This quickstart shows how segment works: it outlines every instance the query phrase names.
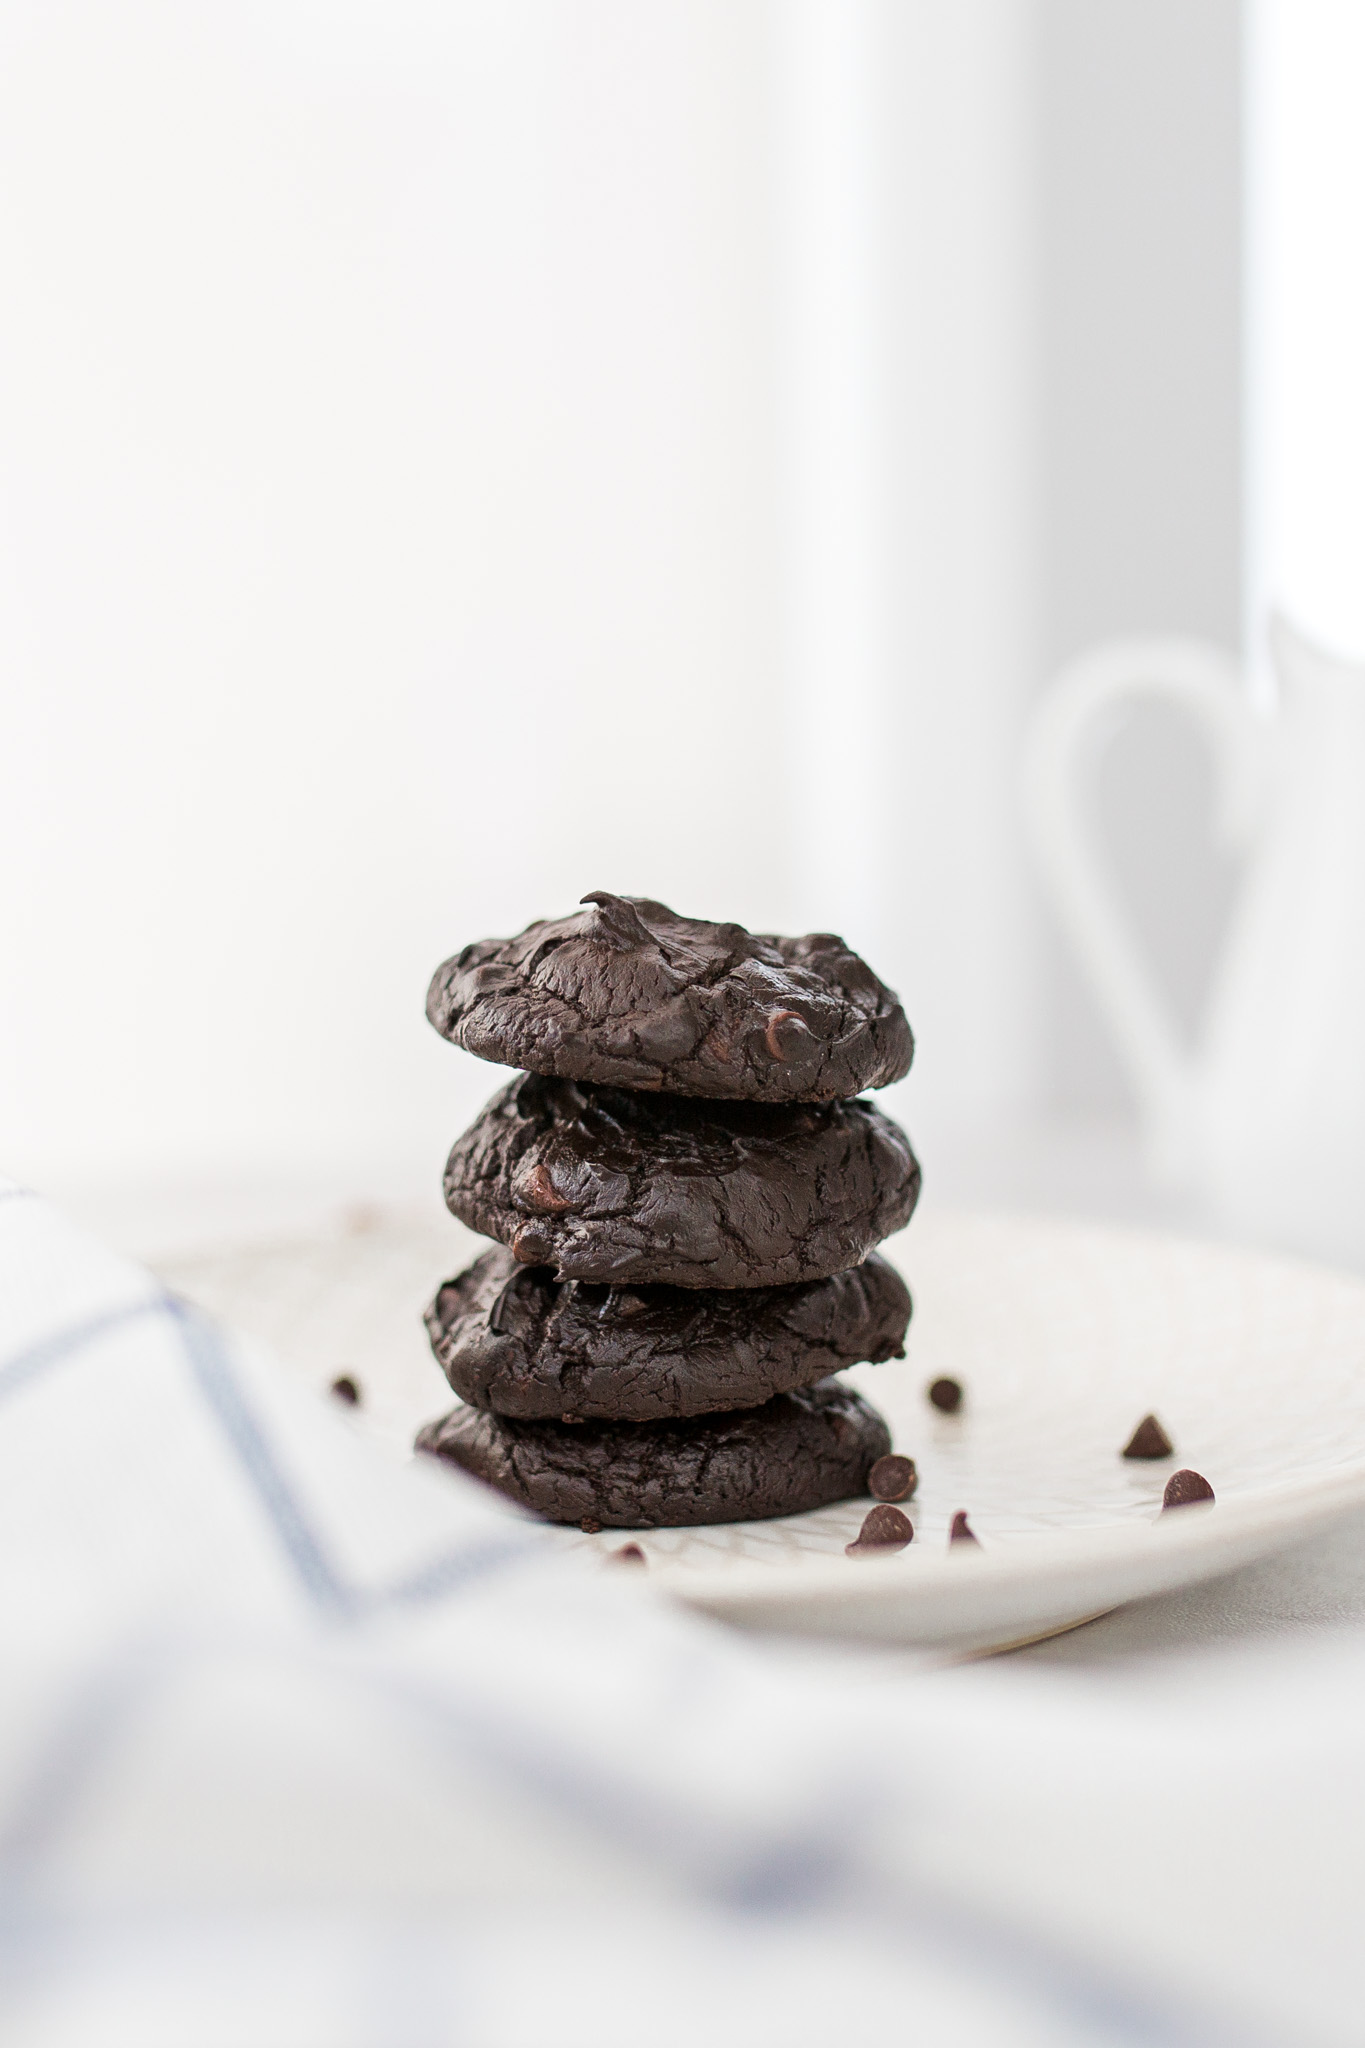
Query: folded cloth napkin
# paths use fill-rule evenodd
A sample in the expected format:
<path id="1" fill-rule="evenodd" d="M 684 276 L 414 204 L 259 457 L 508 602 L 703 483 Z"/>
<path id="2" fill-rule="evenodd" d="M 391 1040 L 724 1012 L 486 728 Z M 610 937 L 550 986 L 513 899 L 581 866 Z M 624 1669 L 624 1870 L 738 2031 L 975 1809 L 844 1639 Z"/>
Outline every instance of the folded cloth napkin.
<path id="1" fill-rule="evenodd" d="M 806 2043 L 891 2030 L 935 2033 L 958 2048 L 1081 2043 L 1354 2039 L 1362 1973 L 1317 1932 L 1276 1947 L 1261 1909 L 1254 1944 L 1240 1938 L 1249 1859 L 1308 1847 L 1301 1805 L 1257 1831 L 1268 1763 L 1330 1764 L 1338 1849 L 1365 1814 L 1355 1717 L 1340 1711 L 1304 1750 L 1292 1705 L 1235 1748 L 1161 1704 L 1116 1707 L 1094 1691 L 979 1670 L 912 1677 L 868 1657 L 789 1652 L 750 1642 L 663 1603 L 640 1574 L 581 1560 L 459 1473 L 386 1455 L 335 1405 L 303 1393 L 263 1355 L 18 1188 L 0 1183 L 0 2003 L 5 2040 L 45 2047 L 397 2048 Z M 1237 1818 L 1236 1857 L 1219 1861 L 1206 1832 Z M 1320 1974 L 1311 1999 L 1294 1982 L 1306 1953 Z M 1365 1653 L 1331 1694 L 1355 1700 Z M 1316 1876 L 1297 1899 L 1331 1894 Z"/>

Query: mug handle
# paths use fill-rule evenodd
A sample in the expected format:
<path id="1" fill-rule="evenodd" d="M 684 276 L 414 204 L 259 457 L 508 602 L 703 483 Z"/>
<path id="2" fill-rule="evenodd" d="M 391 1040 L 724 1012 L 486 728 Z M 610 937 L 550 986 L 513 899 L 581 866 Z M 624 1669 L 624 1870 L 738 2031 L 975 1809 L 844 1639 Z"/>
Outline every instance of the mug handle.
<path id="1" fill-rule="evenodd" d="M 1100 1007 L 1143 1112 L 1152 1167 L 1170 1179 L 1191 1171 L 1197 1144 L 1199 1062 L 1183 1048 L 1169 1008 L 1087 837 L 1078 798 L 1088 739 L 1097 718 L 1120 706 L 1153 698 L 1177 706 L 1200 724 L 1212 748 L 1216 781 L 1214 831 L 1219 843 L 1234 850 L 1253 839 L 1263 816 L 1269 761 L 1266 724 L 1251 707 L 1237 666 L 1226 653 L 1204 642 L 1153 638 L 1103 644 L 1069 663 L 1052 682 L 1031 718 L 1022 753 L 1022 791 L 1025 825 L 1050 900 Z"/>

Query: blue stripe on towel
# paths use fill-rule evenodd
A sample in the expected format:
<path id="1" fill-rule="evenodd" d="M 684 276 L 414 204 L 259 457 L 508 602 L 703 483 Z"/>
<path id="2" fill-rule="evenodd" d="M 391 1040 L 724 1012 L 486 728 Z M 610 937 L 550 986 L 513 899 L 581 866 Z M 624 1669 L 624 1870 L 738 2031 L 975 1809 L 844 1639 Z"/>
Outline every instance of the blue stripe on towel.
<path id="1" fill-rule="evenodd" d="M 18 1391 L 52 1366 L 74 1358 L 90 1345 L 114 1331 L 140 1318 L 166 1313 L 170 1304 L 167 1296 L 159 1293 L 154 1296 L 108 1310 L 42 1340 L 0 1368 L 0 1399 Z"/>
<path id="2" fill-rule="evenodd" d="M 334 1615 L 352 1615 L 358 1599 L 333 1567 L 300 1502 L 273 1455 L 268 1439 L 248 1406 L 232 1370 L 226 1346 L 212 1322 L 188 1303 L 170 1298 L 167 1306 L 177 1323 L 195 1382 L 249 1481 L 301 1583 L 319 1608 Z"/>

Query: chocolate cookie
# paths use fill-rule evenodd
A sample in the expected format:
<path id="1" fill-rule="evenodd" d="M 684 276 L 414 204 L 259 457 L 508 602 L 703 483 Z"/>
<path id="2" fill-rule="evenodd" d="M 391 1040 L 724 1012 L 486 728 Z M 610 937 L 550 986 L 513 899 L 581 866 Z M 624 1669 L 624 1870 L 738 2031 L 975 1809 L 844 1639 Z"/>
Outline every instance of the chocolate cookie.
<path id="1" fill-rule="evenodd" d="M 520 1266 L 509 1250 L 498 1246 L 440 1289 L 425 1315 L 432 1348 L 455 1393 L 474 1406 L 521 1418 L 651 1420 L 758 1406 L 775 1394 L 810 1384 L 852 1363 L 901 1357 L 912 1303 L 901 1276 L 879 1256 L 830 1278 L 791 1287 L 738 1291 L 668 1287 L 636 1288 L 557 1280 L 549 1268 Z"/>
<path id="2" fill-rule="evenodd" d="M 592 907 L 559 920 L 536 922 L 515 939 L 478 941 L 438 968 L 430 987 L 426 1011 L 436 1030 L 482 1058 L 548 1075 L 688 1096 L 776 1102 L 835 1100 L 896 1081 L 909 1070 L 914 1046 L 898 999 L 840 939 L 827 933 L 794 938 L 750 934 L 740 925 L 682 918 L 658 902 L 597 892 L 581 900 Z"/>
<path id="3" fill-rule="evenodd" d="M 499 1092 L 450 1152 L 443 1186 L 451 1212 L 476 1231 L 508 1243 L 522 1264 L 552 1266 L 561 1277 L 623 1284 L 756 1289 L 818 1279 L 860 1263 L 878 1242 L 907 1223 L 919 1194 L 920 1170 L 903 1131 L 863 1100 L 799 1106 L 709 1102 L 644 1094 L 524 1073 Z"/>
<path id="4" fill-rule="evenodd" d="M 454 1463 L 551 1521 L 624 1528 L 690 1526 L 794 1514 L 864 1494 L 871 1464 L 890 1449 L 890 1432 L 874 1410 L 838 1380 L 777 1396 L 760 1408 L 666 1421 L 566 1424 L 517 1420 L 463 1406 L 419 1432 L 415 1446 Z"/>

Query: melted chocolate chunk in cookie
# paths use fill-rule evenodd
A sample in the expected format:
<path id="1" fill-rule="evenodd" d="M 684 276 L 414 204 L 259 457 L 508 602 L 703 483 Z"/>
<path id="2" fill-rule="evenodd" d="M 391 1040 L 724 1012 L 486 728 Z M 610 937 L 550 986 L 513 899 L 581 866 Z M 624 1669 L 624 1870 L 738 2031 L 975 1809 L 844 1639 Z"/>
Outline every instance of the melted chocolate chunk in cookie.
<path id="1" fill-rule="evenodd" d="M 625 1528 L 692 1526 L 791 1515 L 862 1495 L 870 1466 L 890 1449 L 889 1431 L 875 1411 L 838 1380 L 827 1381 L 777 1397 L 757 1409 L 662 1422 L 568 1425 L 520 1421 L 464 1406 L 419 1432 L 416 1448 L 449 1460 L 552 1522 Z"/>
<path id="2" fill-rule="evenodd" d="M 907 1223 L 919 1194 L 920 1170 L 901 1128 L 863 1100 L 804 1106 L 707 1102 L 643 1094 L 525 1074 L 498 1093 L 449 1154 L 444 1183 L 447 1205 L 469 1227 L 510 1245 L 519 1263 L 552 1266 L 561 1277 L 630 1285 L 667 1285 L 694 1288 L 761 1288 L 819 1279 L 860 1263 L 878 1242 Z"/>
<path id="3" fill-rule="evenodd" d="M 571 1421 L 594 1419 L 649 1420 L 758 1406 L 780 1392 L 807 1385 L 859 1360 L 877 1363 L 901 1355 L 911 1308 L 909 1293 L 895 1269 L 879 1256 L 827 1279 L 789 1287 L 738 1291 L 668 1287 L 636 1288 L 558 1280 L 548 1267 L 523 1267 L 505 1247 L 496 1247 L 440 1289 L 425 1315 L 432 1348 L 455 1393 L 472 1405 L 510 1416 Z"/>
<path id="4" fill-rule="evenodd" d="M 750 934 L 743 926 L 680 917 L 658 902 L 597 892 L 582 900 L 590 907 L 563 919 L 536 922 L 515 939 L 478 941 L 438 968 L 428 994 L 427 1016 L 439 1032 L 482 1058 L 548 1075 L 679 1095 L 776 1103 L 843 1099 L 897 1081 L 910 1069 L 912 1036 L 897 998 L 838 937 L 823 933 L 794 938 Z"/>

